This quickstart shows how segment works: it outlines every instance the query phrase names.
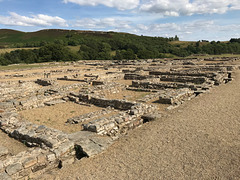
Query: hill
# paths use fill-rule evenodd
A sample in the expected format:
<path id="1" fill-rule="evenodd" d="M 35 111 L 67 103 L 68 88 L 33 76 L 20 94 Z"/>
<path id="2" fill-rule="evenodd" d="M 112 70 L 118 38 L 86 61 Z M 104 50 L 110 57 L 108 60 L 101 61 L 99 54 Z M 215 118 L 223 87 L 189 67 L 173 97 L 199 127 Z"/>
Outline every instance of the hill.
<path id="1" fill-rule="evenodd" d="M 179 41 L 178 36 L 167 38 L 159 37 L 139 36 L 134 34 L 113 32 L 93 31 L 67 30 L 59 29 L 47 29 L 34 32 L 24 32 L 7 29 L 0 29 L 0 49 L 8 48 L 7 52 L 4 54 L 0 54 L 0 65 L 4 65 L 22 63 L 27 63 L 44 62 L 57 61 L 88 60 L 109 60 L 116 59 L 114 60 L 131 59 L 147 59 L 173 57 L 185 57 L 194 54 L 208 54 L 212 55 L 231 54 L 240 54 L 240 39 L 234 39 L 227 42 L 214 41 L 210 42 L 206 41 L 199 41 L 195 42 L 191 41 Z M 32 48 L 34 49 L 18 49 L 12 52 L 9 48 Z"/>
<path id="2" fill-rule="evenodd" d="M 117 34 L 123 36 L 127 34 L 128 33 L 102 32 L 104 31 L 89 31 L 73 30 L 53 29 L 47 29 L 34 32 L 24 32 L 8 29 L 0 29 L 0 46 L 7 46 L 5 47 L 13 46 L 20 43 L 25 44 L 29 43 L 28 44 L 46 41 L 47 42 L 53 42 L 58 39 L 59 40 L 67 41 L 70 39 L 76 39 L 88 36 L 98 37 L 107 38 L 112 38 L 112 35 Z M 137 36 L 129 34 L 127 35 L 133 36 Z"/>

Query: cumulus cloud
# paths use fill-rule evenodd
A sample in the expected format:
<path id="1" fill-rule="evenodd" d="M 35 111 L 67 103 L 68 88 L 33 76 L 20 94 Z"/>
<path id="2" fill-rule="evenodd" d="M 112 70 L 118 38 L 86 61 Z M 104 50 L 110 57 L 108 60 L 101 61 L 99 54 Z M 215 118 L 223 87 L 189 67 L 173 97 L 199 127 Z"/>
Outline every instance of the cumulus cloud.
<path id="1" fill-rule="evenodd" d="M 88 6 L 92 6 L 103 5 L 108 7 L 112 7 L 116 8 L 120 10 L 134 9 L 134 8 L 138 7 L 139 3 L 139 0 L 123 0 L 125 1 L 119 0 L 65 0 L 62 2 L 69 3 L 75 3 L 83 6 L 87 5 Z"/>
<path id="2" fill-rule="evenodd" d="M 203 14 L 224 13 L 228 11 L 229 10 L 235 10 L 240 9 L 240 0 L 143 0 L 143 4 L 139 7 L 140 11 L 148 12 L 153 13 L 158 13 L 167 16 L 192 15 L 193 14 Z"/>
<path id="3" fill-rule="evenodd" d="M 127 21 L 119 20 L 115 18 L 109 18 L 97 19 L 89 18 L 85 18 L 83 19 L 78 20 L 72 25 L 75 27 L 87 28 L 92 29 L 104 29 L 108 28 L 121 29 L 129 29 L 131 28 L 130 23 L 132 22 Z"/>
<path id="4" fill-rule="evenodd" d="M 239 33 L 240 29 L 240 25 L 238 24 L 221 25 L 216 23 L 217 22 L 206 20 L 196 20 L 196 21 L 181 23 L 159 23 L 147 25 L 141 24 L 136 25 L 134 29 L 130 31 L 133 33 L 147 35 L 152 36 L 169 37 L 173 37 L 177 35 L 183 40 L 200 40 L 204 39 L 213 40 L 224 40 L 228 40 L 233 37 L 236 37 L 236 34 Z"/>
<path id="5" fill-rule="evenodd" d="M 10 16 L 0 16 L 0 24 L 12 26 L 37 26 L 44 27 L 57 25 L 56 26 L 66 27 L 68 26 L 65 20 L 57 16 L 50 16 L 42 14 L 34 15 L 30 16 L 32 17 L 22 16 L 14 12 L 9 12 Z"/>

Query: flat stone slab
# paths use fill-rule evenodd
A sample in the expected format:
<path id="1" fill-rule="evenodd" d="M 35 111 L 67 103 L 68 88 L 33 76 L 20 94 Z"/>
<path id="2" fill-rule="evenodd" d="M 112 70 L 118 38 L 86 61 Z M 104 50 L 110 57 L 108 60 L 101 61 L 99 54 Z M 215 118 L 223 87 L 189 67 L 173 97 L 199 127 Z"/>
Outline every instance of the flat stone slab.
<path id="1" fill-rule="evenodd" d="M 76 144 L 74 145 L 80 146 L 83 152 L 86 156 L 91 157 L 100 153 L 107 149 L 113 142 L 113 139 L 109 137 L 105 136 L 99 136 L 94 133 L 86 131 L 80 131 L 69 135 L 68 138 Z"/>
<path id="2" fill-rule="evenodd" d="M 1 172 L 0 175 L 0 180 L 12 180 L 12 178 L 5 172 Z"/>

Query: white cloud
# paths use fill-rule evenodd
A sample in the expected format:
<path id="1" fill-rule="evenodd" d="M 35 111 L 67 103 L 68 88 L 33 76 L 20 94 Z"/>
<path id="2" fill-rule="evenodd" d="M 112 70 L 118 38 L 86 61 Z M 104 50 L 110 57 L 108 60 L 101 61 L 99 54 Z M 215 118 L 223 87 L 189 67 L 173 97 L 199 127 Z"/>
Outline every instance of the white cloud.
<path id="1" fill-rule="evenodd" d="M 200 40 L 204 39 L 213 40 L 228 40 L 233 37 L 236 37 L 236 34 L 240 32 L 240 25 L 238 24 L 221 25 L 216 23 L 217 22 L 206 20 L 200 20 L 196 21 L 183 23 L 167 23 L 151 24 L 147 26 L 143 24 L 139 24 L 132 30 L 130 31 L 133 33 L 147 35 L 152 36 L 169 37 L 173 37 L 177 34 L 179 36 L 181 40 Z M 218 37 L 215 36 L 218 35 Z"/>
<path id="2" fill-rule="evenodd" d="M 66 27 L 68 26 L 65 20 L 57 16 L 53 17 L 54 16 L 43 15 L 45 14 L 32 15 L 31 17 L 23 16 L 20 15 L 14 12 L 9 12 L 10 16 L 0 16 L 0 24 L 12 26 L 37 26 L 44 27 L 56 25 L 57 26 Z"/>
<path id="3" fill-rule="evenodd" d="M 134 8 L 138 7 L 139 3 L 139 0 L 123 0 L 125 1 L 119 0 L 63 0 L 64 3 L 69 3 L 69 2 L 78 4 L 83 6 L 88 5 L 86 6 L 91 6 L 104 5 L 108 7 L 112 7 L 116 8 L 120 10 L 134 9 Z"/>
<path id="4" fill-rule="evenodd" d="M 76 20 L 78 21 L 74 22 L 73 27 L 80 27 L 85 29 L 89 28 L 90 29 L 97 29 L 102 28 L 100 29 L 112 28 L 123 29 L 127 29 L 131 28 L 130 23 L 132 22 L 120 20 L 113 18 L 94 19 L 92 18 L 83 18 L 85 19 Z"/>
<path id="5" fill-rule="evenodd" d="M 158 13 L 167 16 L 191 15 L 194 14 L 208 14 L 219 13 L 219 14 L 227 12 L 229 10 L 235 10 L 240 9 L 240 0 L 191 0 L 193 1 L 187 0 L 143 0 L 143 4 L 140 7 L 140 11 L 148 12 L 153 13 Z"/>

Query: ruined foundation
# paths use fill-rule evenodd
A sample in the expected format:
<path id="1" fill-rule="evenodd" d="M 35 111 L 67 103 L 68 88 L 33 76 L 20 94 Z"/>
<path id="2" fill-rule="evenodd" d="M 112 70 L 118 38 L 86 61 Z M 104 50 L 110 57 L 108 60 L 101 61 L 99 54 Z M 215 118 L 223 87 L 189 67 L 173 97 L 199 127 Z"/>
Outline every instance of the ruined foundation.
<path id="1" fill-rule="evenodd" d="M 209 66 L 209 59 L 167 60 L 161 59 L 157 60 L 125 61 L 97 61 L 77 62 L 67 69 L 50 70 L 49 73 L 44 72 L 30 73 L 20 73 L 13 74 L 9 72 L 5 72 L 6 75 L 1 77 L 3 81 L 0 85 L 0 130 L 9 136 L 7 137 L 23 143 L 25 149 L 17 154 L 10 153 L 9 148 L 0 144 L 0 179 L 9 179 L 36 178 L 45 172 L 54 168 L 60 168 L 81 159 L 83 157 L 90 157 L 99 154 L 108 148 L 114 141 L 135 128 L 142 126 L 144 123 L 161 118 L 161 113 L 178 106 L 185 102 L 222 84 L 227 83 L 233 79 L 232 72 L 239 67 L 233 64 L 239 58 L 224 58 L 221 64 L 212 62 Z M 43 108 L 62 106 L 67 106 L 67 103 L 73 103 L 81 106 L 76 106 L 80 108 L 88 107 L 88 112 L 76 115 L 76 110 L 68 112 L 69 116 L 61 126 L 69 127 L 79 129 L 71 133 L 66 132 L 56 128 L 49 127 L 47 123 L 42 122 L 36 117 L 34 122 L 25 118 L 22 112 Z M 165 104 L 170 108 L 161 109 L 157 104 Z M 7 81 L 9 79 L 20 78 L 19 77 L 23 79 Z M 30 77 L 34 80 L 23 80 Z M 51 123 L 51 118 L 45 122 Z M 129 81 L 132 83 L 128 86 Z M 218 58 L 218 62 L 222 59 Z"/>

